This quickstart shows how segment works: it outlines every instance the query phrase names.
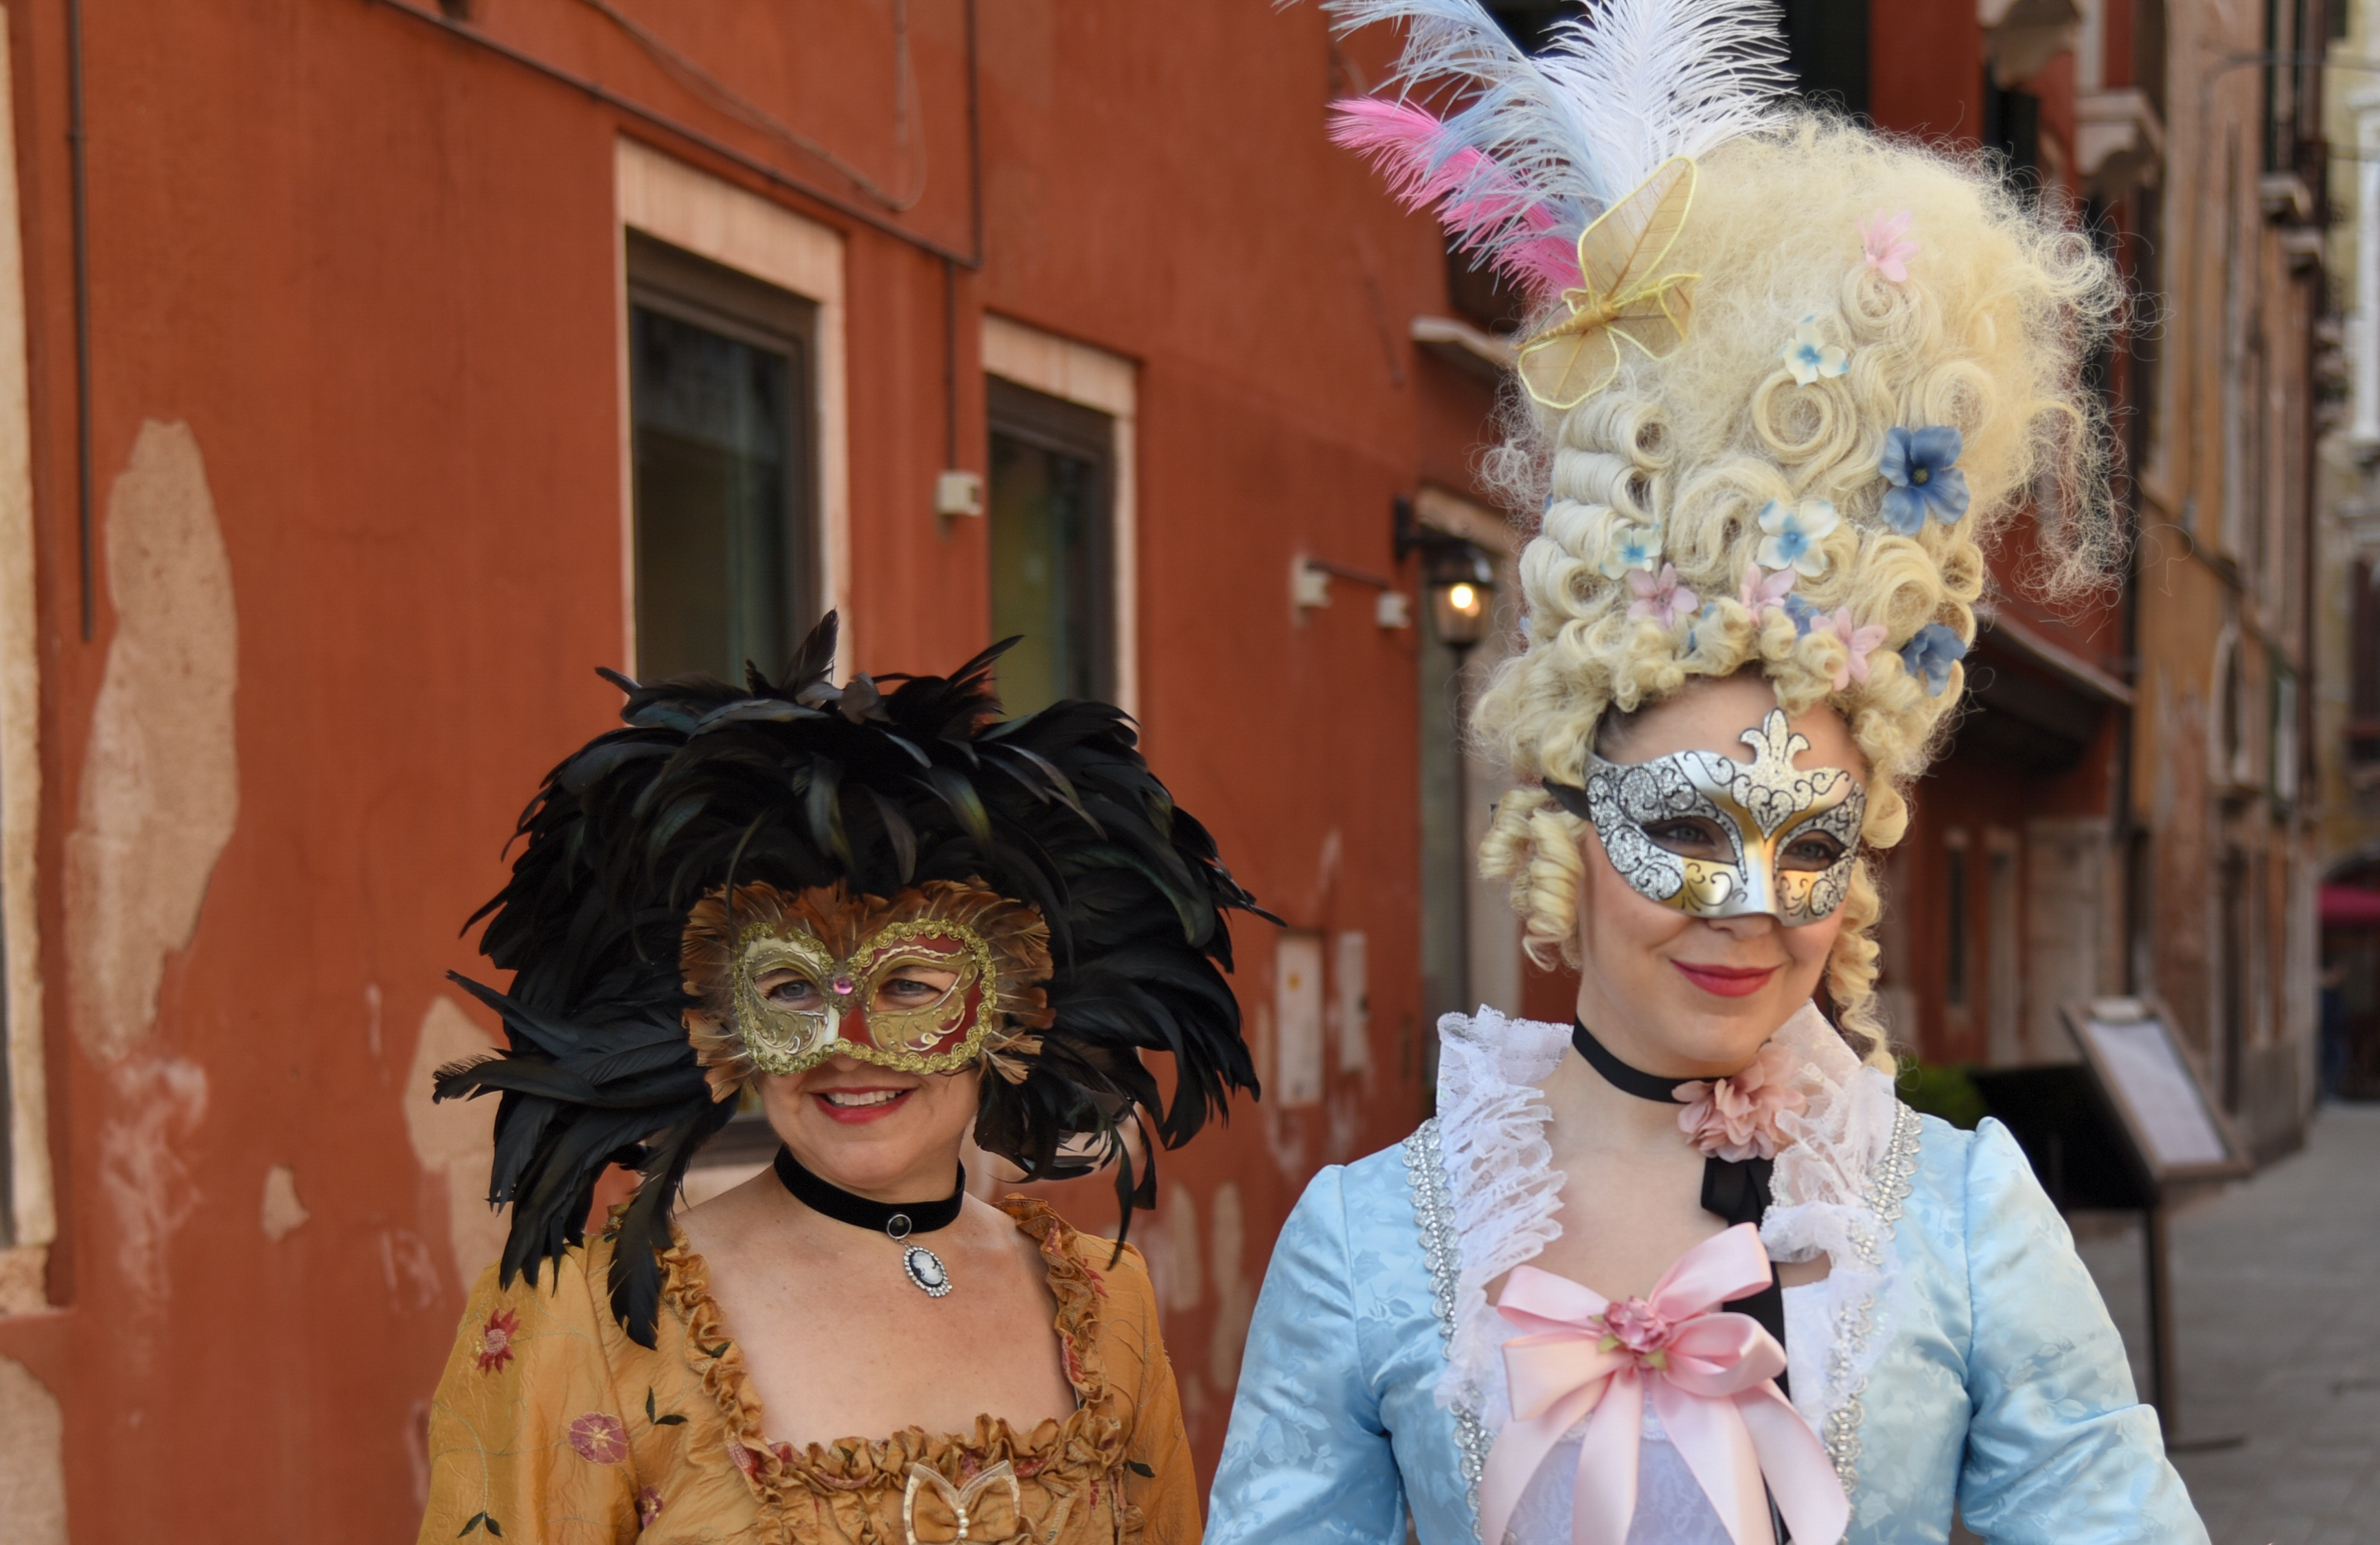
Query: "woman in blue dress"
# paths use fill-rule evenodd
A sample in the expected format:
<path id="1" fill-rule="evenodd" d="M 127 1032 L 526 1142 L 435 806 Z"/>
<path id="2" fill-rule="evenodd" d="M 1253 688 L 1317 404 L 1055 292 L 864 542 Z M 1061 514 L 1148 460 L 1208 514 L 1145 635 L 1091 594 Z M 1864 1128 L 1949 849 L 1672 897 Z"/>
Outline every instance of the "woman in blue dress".
<path id="1" fill-rule="evenodd" d="M 1953 1522 L 2006 1545 L 2205 1539 L 2072 1240 L 2003 1127 L 1961 1132 L 1900 1104 L 1874 1000 L 1881 901 L 1866 856 L 1905 834 L 1906 796 L 1959 701 L 1992 538 L 2024 512 L 2040 584 L 2090 584 L 2108 529 L 2104 421 L 2082 365 L 2120 308 L 2114 273 L 2046 200 L 2025 201 L 1983 164 L 1786 107 L 1771 7 L 1747 0 L 1611 0 L 1530 58 L 1469 0 L 1339 0 L 1340 21 L 1404 20 L 1403 82 L 1475 78 L 1462 111 L 1443 121 L 1401 100 L 1343 103 L 1337 131 L 1540 302 L 1516 353 L 1530 423 L 1490 464 L 1545 509 L 1520 564 L 1527 632 L 1475 711 L 1474 734 L 1516 774 L 1481 852 L 1485 872 L 1508 880 L 1532 955 L 1580 971 L 1575 1025 L 1454 1016 L 1443 1022 L 1438 1115 L 1398 1147 L 1316 1177 L 1279 1239 L 1257 1308 L 1207 1527 L 1208 1543 L 1518 1545 L 1910 1545 L 1948 1540 Z"/>

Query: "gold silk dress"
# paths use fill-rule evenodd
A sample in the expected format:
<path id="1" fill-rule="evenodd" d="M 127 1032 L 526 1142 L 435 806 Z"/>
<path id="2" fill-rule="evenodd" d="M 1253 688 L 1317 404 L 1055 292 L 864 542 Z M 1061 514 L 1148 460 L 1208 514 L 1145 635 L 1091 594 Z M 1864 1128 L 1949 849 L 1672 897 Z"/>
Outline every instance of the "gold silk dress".
<path id="1" fill-rule="evenodd" d="M 520 1281 L 500 1290 L 492 1266 L 474 1291 L 433 1405 L 428 1434 L 431 1477 L 421 1545 L 483 1539 L 518 1545 L 611 1542 L 824 1545 L 1196 1545 L 1201 1529 L 1194 1472 L 1145 1262 L 1129 1246 L 1111 1269 L 1111 1242 L 1079 1236 L 1039 1201 L 1012 1197 L 1002 1206 L 1038 1246 L 1058 1307 L 1055 1322 L 1077 1410 L 1021 1433 L 987 1414 L 969 1434 L 930 1435 L 914 1427 L 881 1440 L 846 1439 L 800 1451 L 764 1437 L 760 1404 L 708 1288 L 706 1263 L 679 1236 L 662 1259 L 663 1285 L 654 1349 L 634 1344 L 611 1312 L 605 1283 L 613 1247 L 609 1235 L 571 1252 L 533 1288 Z"/>

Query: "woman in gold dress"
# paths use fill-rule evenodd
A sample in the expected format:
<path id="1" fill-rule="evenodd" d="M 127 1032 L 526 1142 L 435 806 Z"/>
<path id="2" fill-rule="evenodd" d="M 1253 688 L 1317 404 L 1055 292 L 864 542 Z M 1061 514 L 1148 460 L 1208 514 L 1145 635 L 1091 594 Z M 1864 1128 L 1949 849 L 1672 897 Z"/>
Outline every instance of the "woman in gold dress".
<path id="1" fill-rule="evenodd" d="M 1142 1116 L 1166 1147 L 1186 1140 L 1252 1074 L 1229 990 L 1226 908 L 1252 908 L 1204 833 L 1148 771 L 1120 711 L 1080 701 L 1003 721 L 989 684 L 995 649 L 949 677 L 831 686 L 832 616 L 783 682 L 631 684 L 618 729 L 558 766 L 523 818 L 512 881 L 490 906 L 482 950 L 515 977 L 508 992 L 464 984 L 504 1016 L 507 1052 L 440 1071 L 440 1098 L 500 1092 L 491 1200 L 514 1209 L 505 1256 L 480 1279 L 460 1327 L 431 1417 L 431 1493 L 420 1539 L 782 1541 L 882 1545 L 1194 1540 L 1200 1530 L 1195 1480 L 1146 1267 L 1131 1247 L 1079 1235 L 1039 1201 L 972 1198 L 960 1156 L 967 1137 L 1038 1179 L 1112 1162 L 1125 1218 L 1154 1191 L 1122 1135 Z M 695 1208 L 674 1211 L 687 1163 L 745 1104 L 783 1144 L 770 1171 Z M 637 1195 L 586 1240 L 596 1179 L 613 1162 L 640 1174 Z M 1169 1105 L 1141 1052 L 1171 1052 L 1175 1077 Z"/>

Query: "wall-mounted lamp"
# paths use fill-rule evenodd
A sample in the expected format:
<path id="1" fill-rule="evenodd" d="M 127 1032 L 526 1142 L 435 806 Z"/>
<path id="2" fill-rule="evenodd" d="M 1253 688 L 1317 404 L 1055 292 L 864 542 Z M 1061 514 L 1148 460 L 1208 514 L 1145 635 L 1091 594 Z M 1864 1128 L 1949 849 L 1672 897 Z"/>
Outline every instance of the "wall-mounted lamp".
<path id="1" fill-rule="evenodd" d="M 1448 646 L 1461 652 L 1476 644 L 1485 636 L 1492 610 L 1494 568 L 1487 552 L 1470 540 L 1420 526 L 1411 499 L 1401 495 L 1393 503 L 1394 550 L 1400 563 L 1415 551 L 1420 552 L 1423 585 L 1437 637 Z"/>
<path id="2" fill-rule="evenodd" d="M 1407 598 L 1394 588 L 1394 581 L 1378 575 L 1320 559 L 1301 555 L 1293 559 L 1292 572 L 1292 593 L 1293 607 L 1302 622 L 1305 612 L 1331 604 L 1330 581 L 1333 576 L 1375 589 L 1374 619 L 1382 629 L 1402 629 L 1411 625 Z"/>

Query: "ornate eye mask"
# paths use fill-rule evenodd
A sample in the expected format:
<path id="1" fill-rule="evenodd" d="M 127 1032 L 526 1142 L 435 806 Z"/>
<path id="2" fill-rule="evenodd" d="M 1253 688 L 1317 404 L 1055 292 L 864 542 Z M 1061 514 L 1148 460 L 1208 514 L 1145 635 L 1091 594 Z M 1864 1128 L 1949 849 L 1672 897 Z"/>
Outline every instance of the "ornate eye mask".
<path id="1" fill-rule="evenodd" d="M 703 1001 L 686 1014 L 686 1026 L 717 1098 L 723 1098 L 753 1073 L 799 1075 L 838 1054 L 917 1074 L 947 1074 L 988 1056 L 1005 1077 L 1022 1077 L 1022 1068 L 1002 1052 L 1032 1053 L 1038 1044 L 1026 1031 L 1047 1027 L 1050 1016 L 1042 985 L 1050 972 L 1046 927 L 1036 909 L 983 890 L 939 881 L 886 898 L 854 897 L 841 886 L 789 894 L 762 883 L 736 886 L 732 900 L 714 891 L 690 913 L 681 953 L 686 990 Z"/>
<path id="2" fill-rule="evenodd" d="M 1636 764 L 1613 764 L 1592 755 L 1585 788 L 1546 780 L 1545 788 L 1571 813 L 1592 823 L 1618 873 L 1636 893 L 1690 916 L 1711 918 L 1767 914 L 1791 928 L 1821 921 L 1841 906 L 1855 859 L 1866 797 L 1849 772 L 1836 767 L 1797 771 L 1791 761 L 1810 742 L 1789 730 L 1783 711 L 1774 710 L 1740 737 L 1755 754 L 1748 764 L 1718 753 L 1690 749 Z"/>

